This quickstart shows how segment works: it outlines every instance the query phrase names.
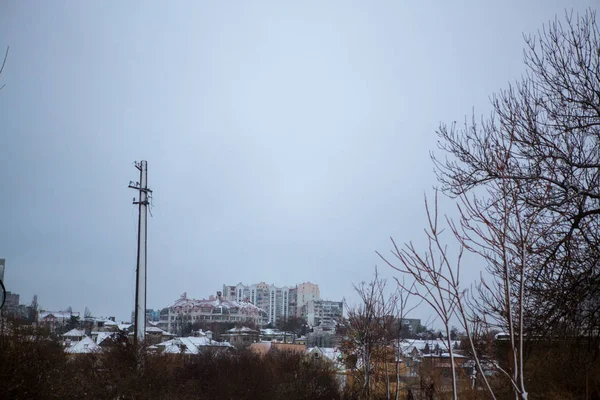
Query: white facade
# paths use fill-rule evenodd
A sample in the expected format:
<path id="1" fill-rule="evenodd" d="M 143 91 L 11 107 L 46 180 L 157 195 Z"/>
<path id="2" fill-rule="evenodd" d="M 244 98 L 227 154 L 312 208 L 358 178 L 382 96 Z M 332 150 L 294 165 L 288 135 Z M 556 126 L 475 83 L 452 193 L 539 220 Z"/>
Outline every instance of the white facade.
<path id="1" fill-rule="evenodd" d="M 240 283 L 234 286 L 223 285 L 223 299 L 240 302 L 247 301 L 262 309 L 266 310 L 267 314 L 267 323 L 275 324 L 280 320 L 290 317 L 290 298 L 289 294 L 290 290 L 288 286 L 280 287 L 276 287 L 275 285 L 262 282 L 257 284 L 247 285 Z"/>
<path id="2" fill-rule="evenodd" d="M 310 301 L 315 301 L 320 299 L 320 293 L 318 285 L 314 284 L 310 282 L 305 282 L 297 286 L 296 315 L 301 317 L 301 312 L 304 305 L 305 305 Z"/>
<path id="3" fill-rule="evenodd" d="M 246 321 L 251 321 L 258 325 L 263 325 L 266 321 L 266 314 L 264 310 L 246 301 L 236 302 L 238 301 L 224 299 L 219 295 L 215 298 L 204 300 L 189 299 L 185 294 L 170 307 L 161 312 L 159 325 L 172 333 L 176 332 L 181 326 L 198 322 L 237 322 L 242 323 Z"/>
<path id="4" fill-rule="evenodd" d="M 343 316 L 343 302 L 339 301 L 319 300 L 309 300 L 301 309 L 301 316 L 306 319 L 309 326 L 317 326 L 322 323 L 331 325 L 339 321 Z"/>

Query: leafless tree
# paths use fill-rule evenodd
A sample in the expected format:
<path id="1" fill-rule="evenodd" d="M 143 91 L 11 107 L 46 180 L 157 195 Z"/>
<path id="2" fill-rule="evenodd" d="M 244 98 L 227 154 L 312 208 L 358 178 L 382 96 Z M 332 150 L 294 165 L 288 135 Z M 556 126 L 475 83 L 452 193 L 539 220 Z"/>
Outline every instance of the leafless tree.
<path id="1" fill-rule="evenodd" d="M 394 399 L 398 400 L 400 395 L 401 374 L 399 361 L 402 356 L 402 346 L 403 342 L 406 338 L 403 335 L 403 326 L 405 320 L 411 312 L 421 304 L 420 301 L 410 306 L 409 301 L 411 298 L 410 290 L 414 289 L 414 284 L 409 286 L 409 290 L 403 290 L 406 285 L 404 278 L 398 282 L 394 298 L 394 310 L 393 310 L 396 321 L 392 335 L 394 353 L 396 385 L 395 386 Z M 391 399 L 390 393 L 388 389 L 388 400 Z M 388 383 L 388 388 L 390 387 L 389 382 Z"/>
<path id="2" fill-rule="evenodd" d="M 378 252 L 377 254 L 392 268 L 412 278 L 413 284 L 409 286 L 402 281 L 398 280 L 398 285 L 406 292 L 423 300 L 433 309 L 443 324 L 446 332 L 447 347 L 450 357 L 451 366 L 453 398 L 457 400 L 457 384 L 454 352 L 450 337 L 451 321 L 455 314 L 460 297 L 456 295 L 459 285 L 459 271 L 454 269 L 454 265 L 448 256 L 448 252 L 439 239 L 438 222 L 437 213 L 433 214 L 429 212 L 429 207 L 426 199 L 426 207 L 429 218 L 429 226 L 426 232 L 428 239 L 428 249 L 422 255 L 412 243 L 408 243 L 404 248 L 399 248 L 392 237 L 393 255 L 400 263 L 395 264 Z M 437 195 L 436 198 L 436 205 L 434 209 L 437 210 Z M 461 249 L 459 256 L 459 261 L 462 255 Z M 460 267 L 460 261 L 456 264 Z"/>
<path id="3" fill-rule="evenodd" d="M 544 233 L 539 239 L 535 265 L 530 268 L 527 290 L 531 300 L 528 304 L 529 327 L 538 333 L 584 335 L 597 342 L 600 323 L 600 247 L 600 125 L 600 35 L 594 11 L 590 10 L 581 16 L 568 13 L 564 23 L 556 19 L 535 35 L 526 36 L 525 63 L 528 69 L 526 77 L 492 97 L 493 114 L 479 124 L 473 120 L 461 127 L 454 124 L 441 126 L 438 132 L 440 146 L 444 154 L 433 156 L 442 189 L 452 197 L 472 193 L 484 193 L 496 198 L 503 195 L 504 180 L 511 180 L 509 196 L 516 196 L 523 215 L 536 215 L 537 230 Z"/>
<path id="4" fill-rule="evenodd" d="M 392 253 L 398 264 L 379 254 L 391 267 L 413 279 L 416 284 L 410 288 L 399 281 L 399 285 L 429 304 L 444 325 L 448 350 L 451 361 L 453 398 L 458 398 L 457 377 L 451 335 L 451 319 L 457 317 L 466 333 L 471 353 L 484 385 L 493 399 L 497 398 L 481 364 L 485 357 L 477 347 L 477 334 L 483 330 L 487 332 L 495 328 L 508 332 L 511 356 L 509 366 L 503 368 L 497 362 L 494 366 L 508 378 L 516 397 L 523 400 L 528 398 L 524 376 L 524 328 L 528 293 L 526 289 L 527 272 L 537 259 L 535 244 L 545 232 L 538 230 L 537 215 L 524 214 L 522 205 L 509 186 L 512 182 L 505 179 L 505 195 L 485 202 L 460 196 L 460 218 L 458 223 L 446 218 L 440 222 L 437 205 L 437 192 L 433 209 L 425 199 L 425 206 L 428 218 L 427 246 L 421 253 L 411 242 L 400 248 L 392 238 Z M 460 273 L 463 254 L 465 250 L 479 256 L 486 266 L 491 280 L 481 279 L 476 292 L 470 294 L 461 286 Z M 455 258 L 450 256 L 451 252 L 444 241 L 444 225 L 452 232 L 451 240 L 458 240 Z"/>
<path id="5" fill-rule="evenodd" d="M 361 398 L 372 399 L 372 388 L 373 373 L 377 367 L 377 363 L 386 362 L 387 346 L 391 345 L 389 335 L 393 321 L 393 313 L 397 306 L 395 294 L 385 295 L 386 280 L 380 278 L 376 268 L 373 280 L 368 283 L 364 282 L 354 286 L 355 291 L 359 297 L 358 305 L 345 304 L 348 322 L 347 329 L 347 337 L 342 346 L 345 353 L 352 355 L 356 358 L 356 368 L 361 371 Z"/>

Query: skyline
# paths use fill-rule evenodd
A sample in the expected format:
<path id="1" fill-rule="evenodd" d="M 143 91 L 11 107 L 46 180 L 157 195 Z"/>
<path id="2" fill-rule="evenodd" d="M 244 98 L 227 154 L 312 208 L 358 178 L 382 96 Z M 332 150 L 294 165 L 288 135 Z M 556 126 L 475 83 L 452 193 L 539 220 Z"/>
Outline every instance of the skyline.
<path id="1" fill-rule="evenodd" d="M 539 1 L 484 5 L 479 2 L 418 4 L 333 2 L 284 5 L 274 2 L 216 4 L 188 2 L 166 7 L 159 2 L 116 4 L 35 1 L 35 7 L 15 2 L 0 2 L 0 49 L 11 48 L 0 82 L 0 146 L 3 150 L 0 166 L 2 224 L 0 258 L 6 258 L 5 285 L 27 303 L 36 292 L 43 307 L 53 310 L 71 307 L 82 312 L 86 306 L 95 314 L 127 319 L 134 306 L 137 214 L 127 182 L 138 179 L 133 161 L 148 160 L 148 184 L 154 192 L 153 216 L 148 219 L 148 308 L 164 308 L 185 292 L 196 298 L 207 297 L 229 283 L 263 281 L 280 286 L 307 281 L 319 284 L 323 298 L 353 300 L 352 284 L 370 280 L 375 265 L 392 286 L 394 273 L 380 261 L 374 251 L 389 252 L 391 235 L 397 242 L 420 241 L 425 220 L 423 194 L 431 195 L 436 182 L 429 153 L 436 150 L 437 125 L 490 113 L 489 97 L 525 73 L 522 35 L 536 32 L 566 9 L 583 13 L 594 1 Z M 475 260 L 469 260 L 465 278 L 478 276 L 480 268 Z M 452 201 L 440 198 L 443 212 L 453 215 Z M 423 305 L 414 314 L 425 320 L 431 313 Z"/>

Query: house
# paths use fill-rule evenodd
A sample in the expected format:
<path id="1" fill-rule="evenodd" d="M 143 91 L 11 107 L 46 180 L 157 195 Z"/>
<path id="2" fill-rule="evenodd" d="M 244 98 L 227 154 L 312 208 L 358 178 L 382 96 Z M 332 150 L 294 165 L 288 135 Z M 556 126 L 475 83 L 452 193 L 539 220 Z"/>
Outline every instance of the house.
<path id="1" fill-rule="evenodd" d="M 91 333 L 91 337 L 94 342 L 99 346 L 107 344 L 110 340 L 107 341 L 107 339 L 115 339 L 118 333 L 118 332 L 95 331 L 94 331 L 92 332 Z"/>
<path id="2" fill-rule="evenodd" d="M 166 341 L 176 336 L 159 328 L 154 326 L 146 326 L 145 331 L 145 341 L 151 345 L 161 343 Z M 130 325 L 128 329 L 128 335 L 133 337 L 134 333 L 134 325 Z"/>
<path id="3" fill-rule="evenodd" d="M 173 337 L 174 335 L 159 328 L 150 326 L 145 328 L 146 338 L 146 342 L 151 344 L 155 344 L 163 342 Z"/>
<path id="4" fill-rule="evenodd" d="M 345 367 L 343 361 L 343 355 L 341 351 L 336 348 L 330 348 L 312 347 L 307 349 L 307 353 L 311 358 L 318 359 L 322 359 L 331 362 L 335 365 L 336 369 L 340 368 L 345 371 Z"/>
<path id="5" fill-rule="evenodd" d="M 40 311 L 38 314 L 38 324 L 49 328 L 53 332 L 60 328 L 64 326 L 70 321 L 72 317 L 79 317 L 79 312 L 63 311 Z"/>
<path id="6" fill-rule="evenodd" d="M 129 331 L 129 329 L 134 325 L 130 323 L 121 323 L 117 325 L 117 327 L 119 331 Z"/>
<path id="7" fill-rule="evenodd" d="M 295 345 L 296 344 L 306 345 L 307 344 L 307 340 L 306 336 L 300 336 L 299 338 L 295 338 L 294 341 Z"/>
<path id="8" fill-rule="evenodd" d="M 165 354 L 175 354 L 196 355 L 207 349 L 218 350 L 230 349 L 234 347 L 228 342 L 217 342 L 205 336 L 201 337 L 191 336 L 193 337 L 185 337 L 172 339 L 152 346 L 149 348 Z"/>
<path id="9" fill-rule="evenodd" d="M 341 388 L 345 387 L 347 380 L 347 375 L 345 363 L 343 353 L 337 348 L 312 347 L 307 349 L 307 353 L 309 357 L 315 359 L 319 359 L 331 363 L 335 371 L 336 375 L 336 380 Z"/>
<path id="10" fill-rule="evenodd" d="M 292 332 L 285 332 L 275 329 L 268 328 L 264 329 L 260 329 L 260 341 L 275 341 L 280 342 L 289 343 L 293 343 L 296 335 Z"/>
<path id="11" fill-rule="evenodd" d="M 227 333 L 220 335 L 225 339 L 233 345 L 236 346 L 247 346 L 254 342 L 258 342 L 259 338 L 259 332 L 255 330 L 251 329 L 247 327 L 243 327 L 239 328 L 233 328 L 228 330 Z"/>
<path id="12" fill-rule="evenodd" d="M 89 337 L 85 336 L 84 338 L 68 347 L 65 348 L 65 352 L 71 354 L 86 354 L 100 352 L 101 348 Z"/>
<path id="13" fill-rule="evenodd" d="M 105 318 L 87 317 L 82 321 L 83 328 L 88 332 L 94 331 L 99 332 L 101 331 L 106 332 L 115 332 L 119 330 L 119 324 L 115 322 L 114 317 Z"/>
<path id="14" fill-rule="evenodd" d="M 71 330 L 63 334 L 62 336 L 65 340 L 66 341 L 73 342 L 77 342 L 81 340 L 86 336 L 84 330 L 75 329 L 71 329 Z"/>

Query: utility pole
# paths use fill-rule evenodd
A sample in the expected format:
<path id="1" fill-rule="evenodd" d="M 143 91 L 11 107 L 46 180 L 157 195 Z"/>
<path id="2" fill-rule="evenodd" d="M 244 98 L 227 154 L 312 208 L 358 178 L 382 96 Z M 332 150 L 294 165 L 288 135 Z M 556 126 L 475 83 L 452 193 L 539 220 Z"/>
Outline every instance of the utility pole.
<path id="1" fill-rule="evenodd" d="M 133 204 L 139 205 L 138 232 L 137 264 L 136 283 L 135 316 L 135 329 L 134 344 L 143 343 L 145 339 L 146 305 L 147 269 L 147 209 L 152 192 L 147 185 L 147 161 L 134 162 L 135 167 L 140 171 L 140 178 L 139 182 L 130 181 L 128 188 L 136 189 L 139 193 L 139 200 L 133 199 Z"/>

